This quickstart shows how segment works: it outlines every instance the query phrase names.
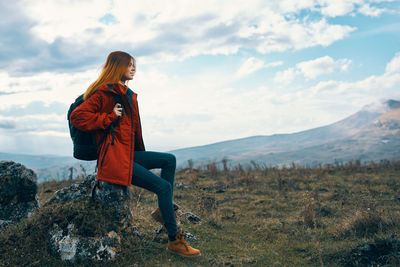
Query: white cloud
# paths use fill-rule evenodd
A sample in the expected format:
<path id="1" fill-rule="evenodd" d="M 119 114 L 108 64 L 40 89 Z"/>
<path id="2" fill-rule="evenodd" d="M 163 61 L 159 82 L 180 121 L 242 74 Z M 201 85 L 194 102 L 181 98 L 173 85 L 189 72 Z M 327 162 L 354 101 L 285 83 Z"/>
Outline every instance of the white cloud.
<path id="1" fill-rule="evenodd" d="M 331 73 L 336 70 L 347 71 L 352 61 L 348 59 L 339 59 L 335 61 L 334 59 L 328 56 L 324 56 L 311 60 L 297 63 L 295 67 L 289 68 L 283 71 L 278 72 L 275 76 L 275 82 L 287 84 L 293 81 L 295 77 L 299 75 L 303 75 L 307 79 L 314 79 L 321 75 Z"/>
<path id="2" fill-rule="evenodd" d="M 361 0 L 337 0 L 333 1 L 329 0 L 322 0 L 321 2 L 320 0 L 321 6 L 321 13 L 324 15 L 332 17 L 341 16 L 348 14 L 354 10 L 356 4 L 359 4 L 365 1 Z"/>
<path id="3" fill-rule="evenodd" d="M 242 77 L 254 72 L 264 67 L 265 65 L 265 64 L 262 60 L 252 57 L 250 57 L 245 61 L 237 72 L 238 77 Z"/>
<path id="4" fill-rule="evenodd" d="M 294 68 L 289 68 L 285 70 L 277 72 L 275 76 L 274 81 L 278 83 L 288 84 L 292 82 L 295 77 L 298 73 Z"/>
<path id="5" fill-rule="evenodd" d="M 277 6 L 281 12 L 290 13 L 296 13 L 301 10 L 303 9 L 307 9 L 312 8 L 316 5 L 317 1 L 313 0 L 299 0 L 295 1 L 291 0 L 281 0 L 279 1 L 269 1 L 271 2 Z"/>
<path id="6" fill-rule="evenodd" d="M 364 15 L 369 16 L 376 17 L 381 15 L 381 14 L 385 12 L 385 13 L 389 11 L 385 8 L 379 8 L 371 5 L 367 3 L 368 4 L 363 4 L 358 10 L 358 12 Z"/>
<path id="7" fill-rule="evenodd" d="M 55 53 L 59 48 L 60 53 L 76 57 L 78 53 L 87 56 L 87 51 L 102 51 L 111 47 L 123 47 L 136 51 L 136 55 L 149 62 L 175 60 L 181 60 L 188 57 L 204 54 L 220 54 L 227 55 L 236 53 L 240 48 L 255 49 L 261 53 L 266 53 L 291 49 L 297 50 L 320 45 L 327 46 L 338 40 L 343 39 L 356 29 L 349 26 L 329 23 L 326 19 L 303 19 L 287 16 L 290 12 L 297 12 L 305 8 L 314 8 L 319 4 L 314 1 L 303 1 L 299 5 L 289 1 L 280 8 L 277 4 L 258 0 L 247 2 L 239 1 L 219 2 L 217 6 L 213 0 L 197 1 L 179 1 L 173 5 L 164 1 L 156 1 L 148 2 L 127 0 L 110 2 L 89 0 L 81 1 L 47 1 L 23 1 L 21 7 L 29 18 L 34 22 L 31 30 L 34 34 L 47 42 L 51 53 Z M 100 20 L 106 15 L 115 17 L 115 23 L 105 24 Z M 47 52 L 41 51 L 41 56 L 45 56 Z"/>
<path id="8" fill-rule="evenodd" d="M 347 71 L 352 60 L 346 59 L 339 59 L 335 61 L 334 59 L 328 56 L 317 58 L 313 60 L 301 62 L 296 64 L 296 68 L 301 71 L 302 74 L 308 79 L 314 79 L 318 76 L 324 74 L 331 73 L 336 70 Z"/>
<path id="9" fill-rule="evenodd" d="M 283 61 L 276 61 L 268 63 L 264 66 L 269 67 L 274 67 L 278 66 L 283 65 Z"/>
<path id="10" fill-rule="evenodd" d="M 386 73 L 391 74 L 389 73 L 393 73 L 400 72 L 400 52 L 398 52 L 394 55 L 396 56 L 387 64 L 386 69 Z"/>
<path id="11" fill-rule="evenodd" d="M 274 10 L 285 13 L 297 13 L 303 10 L 308 9 L 315 12 L 319 12 L 323 15 L 329 17 L 343 16 L 350 14 L 354 14 L 354 12 L 359 12 L 361 13 L 358 7 L 366 5 L 370 5 L 370 8 L 374 10 L 379 8 L 373 5 L 386 2 L 393 2 L 396 0 L 334 0 L 336 1 L 328 0 L 281 0 L 279 1 L 269 1 L 268 4 L 271 9 Z M 382 12 L 387 12 L 389 11 L 383 8 Z"/>
<path id="12" fill-rule="evenodd" d="M 290 93 L 271 86 L 262 86 L 241 91 L 227 86 L 233 78 L 227 70 L 220 70 L 202 74 L 179 76 L 169 76 L 155 67 L 146 71 L 140 71 L 130 85 L 133 90 L 139 94 L 138 98 L 146 148 L 150 150 L 164 150 L 199 145 L 260 134 L 286 133 L 308 129 L 330 123 L 350 114 L 349 106 L 354 107 L 356 112 L 362 105 L 371 101 L 370 96 L 366 97 L 363 93 L 367 90 L 383 96 L 386 88 L 393 88 L 400 85 L 399 52 L 387 65 L 385 74 L 350 83 L 335 81 L 322 82 L 311 88 Z M 55 114 L 35 115 L 31 114 L 20 118 L 11 116 L 0 117 L 0 121 L 15 122 L 17 129 L 0 129 L 0 140 L 9 140 L 5 143 L 1 141 L 2 147 L 8 151 L 23 151 L 23 145 L 33 153 L 40 151 L 40 146 L 30 146 L 26 143 L 21 143 L 16 140 L 23 137 L 39 142 L 43 147 L 54 142 L 53 154 L 70 154 L 71 148 L 65 116 Z M 59 81 L 59 87 L 55 87 L 53 94 L 63 96 L 69 88 L 76 93 L 67 93 L 69 100 L 65 99 L 63 103 L 72 101 L 77 94 L 83 92 L 83 82 L 73 83 L 74 77 L 79 80 L 79 76 L 67 78 L 67 74 L 52 77 Z M 287 69 L 281 77 L 282 81 L 293 78 L 300 69 Z M 332 108 L 340 104 L 347 108 L 332 112 Z M 86 73 L 85 84 L 94 79 Z M 47 154 L 52 148 L 42 148 Z M 48 142 L 40 141 L 43 136 Z M 28 136 L 23 130 L 30 131 Z M 27 93 L 32 98 L 35 94 Z M 22 97 L 19 95 L 13 102 Z M 355 96 L 349 99 L 348 95 Z M 32 131 L 39 133 L 33 135 Z M 342 94 L 347 94 L 344 99 Z"/>
<path id="13" fill-rule="evenodd" d="M 360 13 L 369 16 L 380 16 L 382 13 L 391 12 L 385 8 L 380 8 L 374 5 L 385 2 L 393 2 L 393 0 L 334 0 L 336 1 L 328 0 L 318 0 L 312 1 L 304 0 L 299 2 L 303 2 L 308 3 L 306 6 L 311 9 L 318 10 L 320 11 L 322 15 L 329 17 L 333 17 L 349 15 L 355 15 L 355 13 Z M 289 0 L 292 4 L 293 6 L 293 2 Z"/>
<path id="14" fill-rule="evenodd" d="M 24 74 L 31 72 L 86 69 L 103 60 L 101 56 L 117 49 L 122 49 L 132 52 L 144 62 L 154 62 L 179 61 L 198 55 L 226 55 L 235 54 L 242 49 L 266 54 L 277 51 L 298 50 L 318 46 L 327 46 L 350 35 L 357 28 L 344 24 L 335 24 L 326 18 L 351 14 L 359 12 L 376 16 L 390 11 L 381 8 L 382 3 L 375 3 L 368 0 L 299 0 L 265 1 L 259 0 L 245 1 L 219 1 L 217 5 L 214 0 L 194 1 L 174 1 L 174 4 L 159 0 L 151 1 L 128 0 L 110 1 L 106 0 L 56 1 L 47 0 L 41 1 L 21 0 L 15 4 L 18 8 L 13 9 L 1 8 L 0 13 L 4 18 L 3 28 L 18 29 L 13 32 L 6 31 L 2 39 L 6 40 L 8 61 L 0 60 L 0 66 L 15 74 Z M 320 13 L 315 16 L 303 16 L 301 11 Z M 112 18 L 112 23 L 108 23 L 103 18 Z M 21 45 L 14 46 L 19 40 Z"/>
<path id="15" fill-rule="evenodd" d="M 54 42 L 56 38 L 76 38 L 75 42 L 80 43 L 87 42 L 92 36 L 92 34 L 83 34 L 90 29 L 103 28 L 101 23 L 98 19 L 106 14 L 109 7 L 109 2 L 107 1 L 86 0 L 78 1 L 61 1 L 41 0 L 40 2 L 36 1 L 22 1 L 20 6 L 26 15 L 37 21 L 32 29 L 33 33 L 49 43 Z"/>
<path id="16" fill-rule="evenodd" d="M 283 64 L 283 62 L 282 61 L 278 61 L 266 63 L 263 61 L 254 57 L 251 57 L 246 60 L 238 70 L 236 74 L 238 77 L 242 77 L 250 74 L 263 68 L 270 67 L 275 67 Z"/>
<path id="17" fill-rule="evenodd" d="M 377 76 L 373 75 L 366 78 L 362 80 L 354 82 L 348 82 L 329 80 L 331 81 L 323 81 L 312 87 L 309 89 L 315 94 L 321 93 L 324 94 L 354 94 L 365 95 L 366 92 L 373 93 L 375 96 L 384 97 L 383 92 L 388 89 L 395 88 L 393 89 L 399 88 L 400 84 L 400 52 L 397 52 L 393 58 L 386 66 L 386 70 L 384 74 Z M 387 96 L 394 95 L 390 90 Z"/>
<path id="18" fill-rule="evenodd" d="M 328 46 L 334 42 L 342 39 L 349 35 L 351 32 L 356 30 L 356 28 L 344 25 L 329 24 L 325 18 L 320 20 L 312 21 L 306 19 L 300 20 L 296 19 L 290 20 L 286 20 L 282 15 L 267 14 L 271 12 L 266 12 L 265 18 L 266 16 L 270 19 L 260 21 L 259 28 L 253 29 L 252 34 L 249 38 L 252 40 L 257 40 L 258 44 L 256 47 L 257 51 L 261 53 L 267 53 L 275 51 L 283 51 L 291 49 L 298 50 L 315 46 Z"/>
<path id="19" fill-rule="evenodd" d="M 13 105 L 21 105 L 22 107 L 33 101 L 42 101 L 46 103 L 50 103 L 55 101 L 67 104 L 69 104 L 78 96 L 83 93 L 90 84 L 90 83 L 96 79 L 98 74 L 95 68 L 84 72 L 68 73 L 56 73 L 46 72 L 20 77 L 12 77 L 6 72 L 0 72 L 0 87 L 1 92 L 6 94 L 0 96 L 3 104 L 0 106 L 0 110 L 8 109 Z"/>
<path id="20" fill-rule="evenodd" d="M 131 51 L 140 63 L 181 60 L 198 55 L 228 55 L 244 51 L 249 52 L 249 57 L 238 70 L 236 77 L 224 69 L 215 69 L 211 72 L 169 76 L 156 66 L 139 72 L 129 86 L 138 94 L 144 137 L 147 148 L 156 147 L 174 148 L 197 145 L 258 134 L 268 134 L 306 129 L 322 123 L 331 122 L 337 115 L 321 111 L 321 106 L 334 100 L 319 99 L 321 95 L 343 94 L 365 90 L 379 91 L 398 86 L 400 58 L 398 54 L 386 67 L 386 74 L 351 83 L 336 81 L 320 82 L 311 89 L 314 94 L 296 89 L 302 85 L 291 85 L 292 93 L 286 93 L 272 86 L 240 88 L 232 87 L 233 80 L 264 68 L 282 65 L 281 61 L 265 62 L 252 56 L 254 51 L 265 54 L 276 51 L 298 50 L 318 46 L 328 46 L 352 33 L 357 28 L 346 25 L 335 24 L 328 18 L 356 12 L 383 15 L 379 8 L 370 1 L 321 0 L 279 1 L 220 1 L 217 6 L 213 0 L 195 1 L 178 0 L 173 4 L 163 1 L 96 1 L 92 0 L 76 1 L 22 1 L 20 7 L 29 18 L 28 23 L 19 23 L 29 35 L 24 40 L 31 40 L 35 36 L 35 47 L 10 46 L 7 52 L 8 59 L 0 70 L 0 114 L 13 106 L 28 107 L 31 101 L 58 102 L 68 105 L 98 76 L 94 64 L 103 63 L 105 56 L 115 48 Z M 1 148 L 14 145 L 14 152 L 37 143 L 36 151 L 47 144 L 46 136 L 55 138 L 52 144 L 70 154 L 71 145 L 68 137 L 66 115 L 49 113 L 20 116 L 0 116 L 0 124 L 4 122 L 0 134 Z M 327 56 L 297 64 L 276 74 L 274 81 L 287 84 L 300 75 L 308 79 L 314 79 L 337 70 L 346 71 L 352 61 L 345 59 L 333 59 Z M 35 134 L 41 137 L 42 143 L 33 142 L 24 134 L 28 131 L 31 137 Z M 317 12 L 316 16 L 300 16 L 300 11 L 305 9 L 311 12 Z M 101 19 L 106 15 L 113 18 L 113 23 L 106 23 Z M 12 74 L 17 67 L 23 70 L 18 77 Z M 23 51 L 30 50 L 21 56 L 13 56 L 13 48 L 18 55 Z M 19 142 L 24 137 L 30 142 Z M 29 66 L 31 73 L 23 72 Z M 293 120 L 294 111 L 297 119 Z"/>
<path id="21" fill-rule="evenodd" d="M 53 131 L 49 131 L 51 130 L 45 131 L 36 130 L 34 131 L 28 131 L 24 133 L 31 135 L 35 135 L 49 137 L 62 137 L 66 138 L 70 137 L 70 134 L 67 132 Z"/>
<path id="22" fill-rule="evenodd" d="M 63 136 L 68 134 L 68 124 L 66 118 L 66 114 L 56 115 L 58 114 L 51 113 L 47 114 L 35 114 L 19 116 L 4 116 L 0 115 L 0 121 L 7 121 L 12 122 L 13 127 L 8 130 L 11 133 L 23 133 L 32 134 L 35 132 L 53 132 L 51 133 L 57 132 Z"/>
<path id="23" fill-rule="evenodd" d="M 291 94 L 282 94 L 273 88 L 264 86 L 241 91 L 225 86 L 232 81 L 232 75 L 225 69 L 201 74 L 180 76 L 169 76 L 154 67 L 146 71 L 139 71 L 130 85 L 133 90 L 138 93 L 138 98 L 145 145 L 148 150 L 157 149 L 168 149 L 199 145 L 258 134 L 271 134 L 276 131 L 277 124 L 271 124 L 275 117 L 283 118 L 279 127 L 280 131 L 293 130 L 295 125 L 283 126 L 283 119 L 289 117 L 291 112 L 283 110 L 297 97 Z M 23 136 L 32 141 L 45 145 L 41 140 L 47 136 L 48 146 L 56 148 L 52 153 L 59 154 L 70 154 L 71 144 L 68 135 L 67 121 L 65 114 L 35 114 L 33 109 L 31 114 L 20 116 L 0 116 L 0 120 L 15 121 L 15 129 L 1 129 L 0 134 L 1 140 L 12 140 L 2 147 L 3 151 L 18 151 L 26 153 L 28 148 L 30 153 L 49 153 L 49 147 L 41 150 L 39 146 L 29 146 L 25 148 L 16 140 Z M 58 80 L 59 84 L 50 93 L 55 96 L 64 96 L 64 100 L 59 102 L 70 104 L 76 95 L 83 92 L 85 87 L 82 81 L 73 83 L 74 77 L 61 73 L 53 77 L 52 83 Z M 39 95 L 32 93 L 16 94 L 14 99 L 6 98 L 14 105 L 18 104 L 27 105 L 30 98 L 37 100 L 42 99 L 46 94 Z M 29 83 L 30 79 L 18 81 L 22 85 Z M 28 100 L 18 102 L 17 99 L 24 99 L 28 94 Z M 89 83 L 92 79 L 87 75 L 85 82 Z M 66 93 L 67 89 L 76 93 Z"/>

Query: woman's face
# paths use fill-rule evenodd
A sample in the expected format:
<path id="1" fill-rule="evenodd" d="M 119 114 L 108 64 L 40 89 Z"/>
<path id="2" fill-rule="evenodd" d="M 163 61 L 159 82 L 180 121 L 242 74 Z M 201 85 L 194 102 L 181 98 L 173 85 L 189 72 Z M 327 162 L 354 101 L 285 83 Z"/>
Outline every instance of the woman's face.
<path id="1" fill-rule="evenodd" d="M 125 73 L 124 74 L 123 80 L 125 81 L 126 80 L 132 80 L 136 70 L 136 63 L 134 59 L 132 58 L 131 57 L 130 62 Z"/>

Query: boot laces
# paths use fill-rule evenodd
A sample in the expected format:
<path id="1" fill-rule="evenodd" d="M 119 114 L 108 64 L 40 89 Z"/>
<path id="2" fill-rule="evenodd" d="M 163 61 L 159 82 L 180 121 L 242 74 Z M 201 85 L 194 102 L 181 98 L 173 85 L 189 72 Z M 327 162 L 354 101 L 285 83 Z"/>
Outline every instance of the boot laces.
<path id="1" fill-rule="evenodd" d="M 176 237 L 180 242 L 181 243 L 185 246 L 186 250 L 189 251 L 189 245 L 185 240 L 183 235 L 181 231 L 180 233 L 178 233 Z"/>

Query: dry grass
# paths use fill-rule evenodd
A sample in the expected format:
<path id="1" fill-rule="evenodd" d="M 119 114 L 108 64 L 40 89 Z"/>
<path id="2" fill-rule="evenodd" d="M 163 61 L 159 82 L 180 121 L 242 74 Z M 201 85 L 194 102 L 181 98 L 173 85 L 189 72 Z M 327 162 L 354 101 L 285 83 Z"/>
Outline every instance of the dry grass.
<path id="1" fill-rule="evenodd" d="M 150 212 L 157 207 L 157 197 L 152 193 L 138 187 L 131 187 L 134 224 L 147 235 L 140 242 L 133 237 L 124 238 L 124 249 L 113 264 L 121 266 L 131 266 L 136 263 L 140 266 L 339 266 L 365 266 L 364 262 L 370 262 L 380 266 L 389 265 L 395 266 L 400 260 L 399 246 L 400 242 L 400 161 L 385 161 L 363 165 L 356 161 L 346 164 L 336 164 L 318 167 L 313 169 L 292 165 L 282 168 L 272 167 L 255 163 L 217 170 L 218 163 L 210 163 L 202 167 L 191 167 L 177 171 L 175 182 L 188 187 L 174 188 L 174 201 L 181 206 L 181 212 L 192 212 L 200 216 L 202 220 L 200 224 L 192 224 L 182 217 L 180 226 L 196 236 L 198 240 L 190 242 L 194 247 L 201 249 L 203 256 L 197 260 L 185 259 L 165 253 L 166 235 L 161 238 L 161 242 L 154 242 L 152 233 L 159 225 L 151 219 Z M 39 186 L 39 196 L 41 201 L 69 182 L 53 182 Z M 7 247 L 11 246 L 20 247 L 23 241 L 0 235 L 0 242 L 6 242 Z M 42 263 L 46 262 L 43 257 L 49 257 L 44 253 L 37 255 Z M 27 249 L 24 253 L 35 253 Z"/>

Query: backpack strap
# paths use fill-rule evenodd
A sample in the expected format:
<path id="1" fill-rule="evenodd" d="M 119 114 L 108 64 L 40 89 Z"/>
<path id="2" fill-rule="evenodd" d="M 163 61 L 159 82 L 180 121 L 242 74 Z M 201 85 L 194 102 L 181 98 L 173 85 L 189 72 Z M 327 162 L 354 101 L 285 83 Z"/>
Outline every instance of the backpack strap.
<path id="1" fill-rule="evenodd" d="M 124 105 L 121 97 L 118 93 L 118 91 L 114 88 L 112 84 L 107 84 L 108 88 L 112 91 L 116 93 L 112 95 L 114 96 L 113 97 L 116 104 L 117 103 L 121 104 L 122 108 L 123 108 L 123 116 L 124 114 Z"/>
<path id="2" fill-rule="evenodd" d="M 122 107 L 122 116 L 125 116 L 125 110 L 122 98 L 121 97 L 118 93 L 116 89 L 111 85 L 113 84 L 107 84 L 108 88 L 116 93 L 111 95 L 113 95 L 114 102 L 117 104 L 120 104 Z M 119 122 L 120 121 L 120 117 L 118 117 L 117 121 L 116 121 L 110 125 L 110 129 L 112 137 L 111 145 L 114 145 L 115 134 L 115 130 L 114 130 L 116 126 Z"/>

